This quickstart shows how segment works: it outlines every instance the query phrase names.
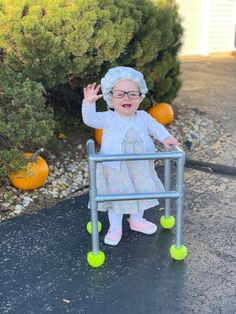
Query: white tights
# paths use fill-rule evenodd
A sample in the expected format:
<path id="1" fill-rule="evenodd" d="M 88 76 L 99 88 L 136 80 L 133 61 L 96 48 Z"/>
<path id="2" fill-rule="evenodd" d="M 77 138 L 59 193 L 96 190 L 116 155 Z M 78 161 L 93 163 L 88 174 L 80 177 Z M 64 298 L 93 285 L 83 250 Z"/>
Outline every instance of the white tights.
<path id="1" fill-rule="evenodd" d="M 114 212 L 113 210 L 108 210 L 108 216 L 110 224 L 110 228 L 122 228 L 122 224 L 123 214 Z M 130 215 L 130 219 L 133 220 L 141 220 L 143 216 L 144 211 L 138 211 L 138 212 L 131 214 Z"/>

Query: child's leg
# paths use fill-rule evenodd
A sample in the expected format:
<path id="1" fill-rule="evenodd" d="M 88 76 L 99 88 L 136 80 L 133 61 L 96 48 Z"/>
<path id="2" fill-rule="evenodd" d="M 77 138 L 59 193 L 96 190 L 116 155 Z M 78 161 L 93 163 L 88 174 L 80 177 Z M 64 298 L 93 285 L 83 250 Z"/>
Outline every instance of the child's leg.
<path id="1" fill-rule="evenodd" d="M 123 214 L 114 212 L 113 210 L 108 210 L 108 215 L 110 226 L 110 228 L 122 228 L 122 224 Z"/>
<path id="2" fill-rule="evenodd" d="M 143 215 L 144 212 L 142 211 L 137 211 L 136 213 L 130 214 L 130 220 L 134 221 L 135 219 L 135 221 L 140 220 L 142 219 Z"/>
<path id="3" fill-rule="evenodd" d="M 157 228 L 157 227 L 154 223 L 150 222 L 143 218 L 143 211 L 139 211 L 133 214 L 130 214 L 130 218 L 128 219 L 130 226 L 131 230 L 132 230 L 146 234 L 152 234 L 156 232 Z"/>
<path id="4" fill-rule="evenodd" d="M 116 245 L 120 242 L 122 235 L 122 224 L 123 214 L 114 212 L 113 210 L 108 210 L 108 215 L 110 226 L 108 232 L 105 237 L 104 242 L 107 244 L 115 246 Z"/>

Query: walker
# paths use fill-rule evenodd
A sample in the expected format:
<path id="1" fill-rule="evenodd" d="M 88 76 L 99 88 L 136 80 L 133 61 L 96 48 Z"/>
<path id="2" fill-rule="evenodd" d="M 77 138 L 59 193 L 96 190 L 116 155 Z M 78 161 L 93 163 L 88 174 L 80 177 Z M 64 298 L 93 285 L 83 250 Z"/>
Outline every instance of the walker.
<path id="1" fill-rule="evenodd" d="M 182 244 L 183 215 L 184 195 L 184 174 L 185 154 L 180 148 L 174 145 L 172 151 L 167 151 L 149 154 L 139 154 L 101 155 L 95 153 L 94 140 L 90 139 L 87 142 L 87 147 L 89 171 L 89 193 L 91 216 L 91 220 L 87 225 L 87 230 L 92 236 L 92 250 L 87 255 L 87 261 L 90 266 L 95 267 L 100 267 L 105 261 L 105 255 L 103 251 L 99 250 L 99 233 L 102 227 L 101 222 L 98 222 L 97 203 L 107 201 L 135 200 L 150 199 L 165 199 L 165 214 L 160 219 L 161 226 L 165 229 L 171 229 L 176 224 L 176 238 L 175 243 L 170 248 L 170 255 L 175 260 L 183 260 L 187 255 L 187 247 Z M 165 192 L 153 193 L 114 194 L 104 195 L 106 194 L 97 194 L 96 179 L 96 164 L 106 161 L 123 161 L 126 160 L 164 160 L 164 180 Z M 176 191 L 170 191 L 171 185 L 171 160 L 176 160 L 177 166 Z M 170 199 L 176 199 L 176 218 L 170 214 Z"/>

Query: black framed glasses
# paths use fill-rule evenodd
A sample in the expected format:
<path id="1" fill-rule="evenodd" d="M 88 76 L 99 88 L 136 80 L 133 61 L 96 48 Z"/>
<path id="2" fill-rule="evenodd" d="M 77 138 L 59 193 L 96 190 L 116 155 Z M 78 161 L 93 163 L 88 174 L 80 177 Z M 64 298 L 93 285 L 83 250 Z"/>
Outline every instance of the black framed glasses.
<path id="1" fill-rule="evenodd" d="M 125 95 L 126 94 L 127 94 L 129 99 L 135 100 L 139 99 L 139 98 L 141 95 L 142 94 L 138 91 L 128 91 L 128 92 L 120 90 L 111 90 L 110 93 L 114 98 L 120 98 L 120 99 L 124 97 Z"/>

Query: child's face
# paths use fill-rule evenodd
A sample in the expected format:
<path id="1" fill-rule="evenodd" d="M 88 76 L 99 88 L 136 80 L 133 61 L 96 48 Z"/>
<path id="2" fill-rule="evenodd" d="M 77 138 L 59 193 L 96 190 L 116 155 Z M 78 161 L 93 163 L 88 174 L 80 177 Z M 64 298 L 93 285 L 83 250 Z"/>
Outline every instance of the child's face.
<path id="1" fill-rule="evenodd" d="M 141 101 L 141 99 L 140 92 L 136 83 L 130 80 L 121 80 L 115 84 L 111 91 L 110 100 L 111 104 L 112 104 L 114 109 L 120 114 L 126 116 L 133 116 L 137 110 Z M 123 95 L 122 91 L 123 92 L 129 92 L 129 98 L 127 93 Z"/>

